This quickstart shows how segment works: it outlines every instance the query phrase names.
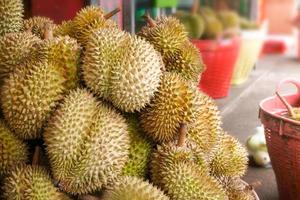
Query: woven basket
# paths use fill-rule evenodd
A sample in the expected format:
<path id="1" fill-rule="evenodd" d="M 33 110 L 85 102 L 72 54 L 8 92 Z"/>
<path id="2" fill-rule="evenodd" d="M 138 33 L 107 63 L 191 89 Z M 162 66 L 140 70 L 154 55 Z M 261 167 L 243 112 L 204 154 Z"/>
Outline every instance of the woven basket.
<path id="1" fill-rule="evenodd" d="M 206 71 L 202 75 L 201 80 L 199 84 L 199 88 L 213 98 L 222 98 L 227 96 L 229 91 L 230 85 L 235 64 L 237 60 L 238 55 L 240 46 L 240 37 L 235 37 L 237 38 L 222 40 L 221 41 L 215 40 L 192 40 L 193 44 L 198 48 L 201 54 L 203 61 L 206 66 Z"/>
<path id="2" fill-rule="evenodd" d="M 260 30 L 256 30 L 258 31 L 243 31 L 242 34 L 242 39 L 241 46 L 238 59 L 234 69 L 233 77 L 232 82 L 233 85 L 238 85 L 244 83 L 248 78 L 254 66 L 258 59 L 263 45 L 264 37 L 264 32 Z"/>
<path id="3" fill-rule="evenodd" d="M 281 200 L 300 200 L 300 122 L 282 116 L 287 113 L 283 103 L 275 96 L 263 100 L 260 104 L 260 118 L 265 127 L 265 134 L 267 142 L 267 145 L 273 167 L 276 177 L 279 194 Z M 300 83 L 294 80 L 286 80 L 279 83 L 278 90 L 282 84 L 291 83 L 297 86 L 298 90 L 297 94 L 284 95 L 284 97 L 292 106 L 299 107 L 300 105 Z"/>

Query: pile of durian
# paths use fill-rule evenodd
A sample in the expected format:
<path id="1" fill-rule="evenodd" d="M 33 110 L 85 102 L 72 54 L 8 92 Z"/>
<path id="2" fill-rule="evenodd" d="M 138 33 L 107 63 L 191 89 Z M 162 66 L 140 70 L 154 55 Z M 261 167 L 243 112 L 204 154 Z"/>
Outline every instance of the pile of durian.
<path id="1" fill-rule="evenodd" d="M 35 17 L 24 20 L 22 0 L 0 0 L 0 80 L 1 92 L 0 99 L 2 116 L 0 123 L 0 163 L 1 197 L 6 200 L 58 200 L 81 199 L 128 200 L 254 200 L 251 188 L 243 184 L 241 178 L 247 170 L 247 153 L 243 146 L 234 138 L 222 130 L 219 112 L 212 99 L 197 89 L 200 75 L 205 69 L 198 51 L 189 41 L 184 27 L 177 19 L 170 17 L 162 17 L 156 20 L 146 15 L 147 25 L 136 35 L 132 35 L 119 29 L 116 23 L 109 18 L 118 11 L 107 13 L 97 7 L 85 7 L 71 20 L 58 25 L 54 24 L 52 20 L 44 17 Z"/>

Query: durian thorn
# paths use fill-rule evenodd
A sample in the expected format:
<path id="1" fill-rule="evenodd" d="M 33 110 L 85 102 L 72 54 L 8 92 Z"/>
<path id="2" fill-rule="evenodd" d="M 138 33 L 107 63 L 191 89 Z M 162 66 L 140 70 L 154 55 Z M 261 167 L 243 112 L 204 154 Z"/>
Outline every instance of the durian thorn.
<path id="1" fill-rule="evenodd" d="M 154 19 L 150 16 L 149 12 L 146 12 L 144 16 L 143 17 L 150 27 L 155 27 L 156 25 L 156 23 Z"/>
<path id="2" fill-rule="evenodd" d="M 32 160 L 32 165 L 38 165 L 39 164 L 40 150 L 41 150 L 39 146 L 36 146 L 35 149 Z"/>
<path id="3" fill-rule="evenodd" d="M 191 10 L 191 14 L 194 15 L 196 14 L 199 7 L 199 0 L 194 0 L 193 3 Z"/>
<path id="4" fill-rule="evenodd" d="M 183 122 L 180 126 L 179 132 L 179 136 L 177 144 L 178 147 L 183 147 L 185 146 L 187 131 L 187 125 L 184 123 Z"/>
<path id="5" fill-rule="evenodd" d="M 32 33 L 32 27 L 28 27 L 25 31 L 27 33 L 33 34 Z"/>
<path id="6" fill-rule="evenodd" d="M 286 98 L 283 98 L 277 91 L 276 94 L 283 104 L 284 104 L 288 111 L 291 116 L 295 116 L 295 115 L 294 111 L 292 107 L 285 99 Z"/>
<path id="7" fill-rule="evenodd" d="M 42 39 L 52 39 L 53 37 L 53 25 L 50 23 L 46 23 L 44 27 L 44 38 Z"/>
<path id="8" fill-rule="evenodd" d="M 81 200 L 100 200 L 100 198 L 95 196 L 89 195 L 80 195 L 79 198 Z"/>
<path id="9" fill-rule="evenodd" d="M 121 9 L 120 7 L 117 8 L 108 13 L 104 16 L 105 19 L 109 19 L 110 18 L 122 10 Z"/>

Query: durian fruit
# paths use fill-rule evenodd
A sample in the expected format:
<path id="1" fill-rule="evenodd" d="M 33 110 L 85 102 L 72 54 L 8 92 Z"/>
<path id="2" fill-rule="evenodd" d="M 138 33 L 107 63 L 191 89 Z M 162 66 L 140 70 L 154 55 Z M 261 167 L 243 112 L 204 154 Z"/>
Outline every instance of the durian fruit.
<path id="1" fill-rule="evenodd" d="M 208 39 L 215 39 L 222 34 L 223 28 L 222 23 L 215 17 L 210 17 L 206 16 L 205 18 L 204 16 L 205 24 L 205 28 L 203 36 L 203 38 Z"/>
<path id="2" fill-rule="evenodd" d="M 43 39 L 44 35 L 44 27 L 48 24 L 52 24 L 50 25 L 55 26 L 54 21 L 49 18 L 45 17 L 38 16 L 34 16 L 34 17 L 24 20 L 23 25 L 23 31 L 30 30 L 34 35 L 38 36 L 38 37 Z"/>
<path id="3" fill-rule="evenodd" d="M 198 10 L 198 13 L 202 15 L 202 16 L 216 18 L 217 16 L 216 12 L 211 8 L 207 6 L 200 6 Z"/>
<path id="4" fill-rule="evenodd" d="M 22 63 L 27 60 L 34 55 L 37 50 L 37 46 L 41 41 L 39 38 L 27 32 L 20 32 L 16 33 L 12 33 L 6 34 L 7 35 L 1 37 L 0 42 L 0 79 L 2 83 L 3 79 L 8 77 L 10 73 L 14 71 L 18 67 L 22 66 Z"/>
<path id="5" fill-rule="evenodd" d="M 240 17 L 239 21 L 241 29 L 247 30 L 252 29 L 258 29 L 259 27 L 255 21 L 250 21 L 249 19 L 242 17 Z"/>
<path id="6" fill-rule="evenodd" d="M 244 175 L 247 169 L 248 159 L 247 155 L 247 151 L 235 138 L 230 135 L 226 133 L 222 133 L 219 137 L 219 143 L 217 146 L 217 151 L 214 152 L 213 158 L 210 164 L 212 174 L 217 177 L 240 177 Z"/>
<path id="7" fill-rule="evenodd" d="M 116 178 L 121 174 L 124 166 L 128 159 L 130 142 L 130 138 L 127 128 L 126 120 L 118 113 L 113 109 L 103 103 L 97 101 L 95 97 L 87 91 L 83 89 L 77 89 L 69 93 L 64 99 L 60 107 L 55 112 L 50 120 L 45 130 L 44 137 L 46 148 L 50 162 L 54 178 L 59 182 L 60 188 L 64 191 L 74 195 L 79 194 L 85 194 L 93 192 L 113 183 Z"/>
<path id="8" fill-rule="evenodd" d="M 0 123 L 0 177 L 7 174 L 13 167 L 18 166 L 24 164 L 28 161 L 28 150 L 26 144 L 22 141 L 15 137 L 13 133 L 6 127 L 5 123 L 1 120 Z"/>
<path id="9" fill-rule="evenodd" d="M 186 41 L 177 50 L 171 53 L 167 54 L 164 58 L 164 60 L 166 71 L 173 72 L 175 72 L 179 74 L 185 79 L 188 81 L 191 81 L 197 84 L 199 83 L 200 76 L 203 71 L 205 70 L 205 66 L 200 55 L 200 54 L 199 50 L 191 43 L 192 42 Z"/>
<path id="10" fill-rule="evenodd" d="M 61 70 L 64 75 L 66 79 L 66 83 L 65 84 L 67 89 L 74 89 L 78 85 L 79 77 L 79 69 L 80 53 L 81 49 L 79 45 L 76 40 L 67 36 L 63 36 L 53 37 L 53 29 L 51 25 L 45 27 L 45 37 L 44 35 L 45 40 L 39 46 L 39 58 L 46 59 L 48 63 Z"/>
<path id="11" fill-rule="evenodd" d="M 228 10 L 226 10 L 218 12 L 218 15 L 217 15 L 222 24 L 224 29 L 237 28 L 239 28 L 239 23 L 240 23 L 239 19 L 239 15 L 236 12 Z"/>
<path id="12" fill-rule="evenodd" d="M 229 198 L 229 200 L 254 200 L 256 199 L 253 194 L 253 189 L 252 187 L 245 184 L 240 178 L 235 177 L 233 178 L 223 178 L 221 181 L 226 192 Z"/>
<path id="13" fill-rule="evenodd" d="M 74 34 L 75 34 L 74 31 L 74 24 L 72 20 L 67 20 L 69 21 L 64 21 L 60 24 L 56 26 L 55 25 L 54 33 L 53 33 L 55 37 L 60 36 L 66 36 L 75 37 Z"/>
<path id="14" fill-rule="evenodd" d="M 83 71 L 83 77 L 87 86 L 95 93 L 99 96 L 112 102 L 114 106 L 125 112 L 131 112 L 138 111 L 145 107 L 153 96 L 159 85 L 161 70 L 164 66 L 161 57 L 158 52 L 155 51 L 152 45 L 138 37 L 129 35 L 129 34 L 117 29 L 103 29 L 94 33 L 91 37 L 89 42 L 86 46 L 85 56 L 82 69 Z"/>
<path id="15" fill-rule="evenodd" d="M 73 20 L 73 25 L 74 31 L 73 29 L 74 36 L 79 42 L 80 43 L 85 46 L 91 33 L 92 33 L 97 30 L 104 28 L 117 28 L 117 25 L 113 20 L 109 19 L 113 14 L 115 14 L 116 10 L 111 13 L 105 14 L 103 10 L 101 8 L 93 6 L 89 6 L 84 8 L 78 13 L 77 14 Z"/>
<path id="16" fill-rule="evenodd" d="M 160 143 L 172 141 L 176 138 L 181 123 L 192 123 L 199 112 L 199 103 L 195 94 L 197 91 L 197 89 L 193 87 L 180 76 L 174 73 L 166 72 L 163 76 L 158 91 L 155 96 L 150 106 L 143 110 L 141 114 L 141 124 L 145 132 L 155 141 Z"/>
<path id="17" fill-rule="evenodd" d="M 151 162 L 152 180 L 158 186 L 173 200 L 200 200 L 204 199 L 209 200 L 226 200 L 228 199 L 220 183 L 214 178 L 209 175 L 208 167 L 203 158 L 201 162 L 203 163 L 199 164 L 199 156 L 197 161 L 195 157 L 189 149 L 182 145 L 186 143 L 179 142 L 176 146 L 171 144 L 167 145 L 163 145 L 154 152 L 153 157 Z"/>
<path id="18" fill-rule="evenodd" d="M 163 57 L 167 54 L 172 53 L 178 49 L 182 44 L 184 42 L 188 39 L 188 34 L 185 29 L 184 25 L 180 23 L 180 21 L 174 17 L 161 17 L 156 20 L 154 20 L 148 15 L 147 14 L 146 19 L 148 24 L 142 28 L 138 35 L 144 38 L 152 44 L 154 45 L 155 49 L 161 53 Z"/>
<path id="19" fill-rule="evenodd" d="M 22 26 L 24 8 L 23 7 L 23 1 L 21 0 L 0 0 L 0 36 L 2 36 L 8 33 L 14 33 L 20 31 L 20 30 Z"/>
<path id="20" fill-rule="evenodd" d="M 54 186 L 51 181 L 49 174 L 46 170 L 40 167 L 36 166 L 27 166 L 23 165 L 25 166 L 20 166 L 14 169 L 8 176 L 4 181 L 4 186 L 3 188 L 4 192 L 3 197 L 7 200 L 15 200 L 19 199 L 26 200 L 34 200 L 32 199 L 41 200 L 71 200 L 68 196 L 58 191 Z"/>
<path id="21" fill-rule="evenodd" d="M 4 82 L 1 92 L 1 103 L 4 117 L 11 130 L 15 132 L 18 137 L 22 139 L 33 139 L 40 138 L 42 129 L 45 123 L 48 119 L 59 100 L 63 99 L 63 95 L 66 91 L 64 84 L 65 84 L 65 78 L 61 71 L 44 60 L 36 62 L 28 62 L 18 67 Z"/>
<path id="22" fill-rule="evenodd" d="M 129 134 L 130 138 L 130 142 L 129 159 L 123 169 L 123 175 L 139 177 L 143 178 L 144 177 L 145 177 L 148 171 L 148 165 L 152 148 L 152 144 L 145 137 L 143 131 L 140 126 L 139 123 L 137 116 L 131 115 L 127 116 L 126 116 L 128 127 Z"/>
<path id="23" fill-rule="evenodd" d="M 110 189 L 104 192 L 102 199 L 103 200 L 154 200 L 169 200 L 170 198 L 165 195 L 162 191 L 147 181 L 145 181 L 136 177 L 132 177 L 127 176 L 120 178 L 116 184 Z"/>

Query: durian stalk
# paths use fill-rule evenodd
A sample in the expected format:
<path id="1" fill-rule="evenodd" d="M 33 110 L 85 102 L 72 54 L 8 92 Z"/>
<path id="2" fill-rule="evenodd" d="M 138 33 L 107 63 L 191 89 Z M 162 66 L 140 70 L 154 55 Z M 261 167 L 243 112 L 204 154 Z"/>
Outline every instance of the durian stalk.
<path id="1" fill-rule="evenodd" d="M 293 116 L 291 117 L 295 116 L 295 114 L 293 108 L 278 92 L 276 92 L 276 94 L 283 104 L 284 104 L 288 111 L 290 116 Z"/>
<path id="2" fill-rule="evenodd" d="M 193 3 L 191 10 L 191 14 L 194 15 L 197 13 L 199 6 L 199 0 L 194 0 Z"/>
<path id="3" fill-rule="evenodd" d="M 89 195 L 80 195 L 79 198 L 81 200 L 100 200 L 100 198 L 95 196 Z"/>
<path id="4" fill-rule="evenodd" d="M 105 19 L 109 19 L 110 18 L 116 14 L 121 11 L 121 8 L 119 7 L 117 8 L 112 11 L 108 13 L 104 16 Z"/>
<path id="5" fill-rule="evenodd" d="M 149 13 L 147 12 L 143 17 L 146 21 L 150 27 L 155 27 L 156 25 L 156 24 L 155 20 L 151 17 Z"/>
<path id="6" fill-rule="evenodd" d="M 178 147 L 184 147 L 185 145 L 186 138 L 187 132 L 187 125 L 184 123 L 183 122 L 180 126 L 179 133 L 179 138 L 177 144 Z"/>
<path id="7" fill-rule="evenodd" d="M 53 28 L 52 24 L 48 23 L 47 23 L 44 28 L 44 38 L 42 39 L 52 39 L 53 37 Z"/>
<path id="8" fill-rule="evenodd" d="M 39 163 L 40 151 L 40 147 L 38 146 L 36 146 L 35 149 L 32 161 L 32 165 L 38 165 Z"/>

